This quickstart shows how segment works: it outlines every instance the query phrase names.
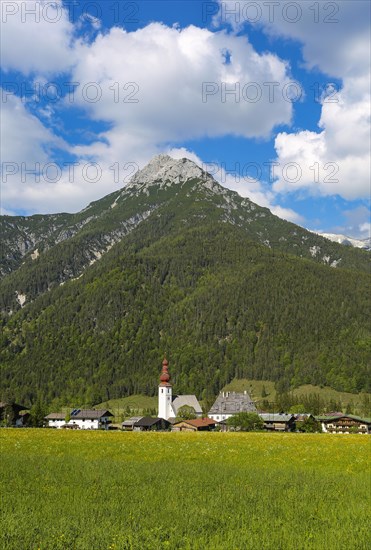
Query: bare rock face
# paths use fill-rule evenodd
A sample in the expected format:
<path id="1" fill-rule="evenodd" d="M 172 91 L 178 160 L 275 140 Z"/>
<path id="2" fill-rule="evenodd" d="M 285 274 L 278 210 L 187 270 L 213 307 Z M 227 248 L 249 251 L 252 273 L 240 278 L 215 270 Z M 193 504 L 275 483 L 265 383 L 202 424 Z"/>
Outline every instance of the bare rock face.
<path id="1" fill-rule="evenodd" d="M 169 184 L 180 183 L 196 178 L 203 179 L 211 179 L 211 177 L 191 160 L 185 158 L 181 159 L 174 159 L 167 155 L 162 154 L 155 157 L 141 170 L 136 173 L 132 178 L 127 188 L 128 189 L 134 186 L 148 185 L 161 182 L 162 187 Z"/>

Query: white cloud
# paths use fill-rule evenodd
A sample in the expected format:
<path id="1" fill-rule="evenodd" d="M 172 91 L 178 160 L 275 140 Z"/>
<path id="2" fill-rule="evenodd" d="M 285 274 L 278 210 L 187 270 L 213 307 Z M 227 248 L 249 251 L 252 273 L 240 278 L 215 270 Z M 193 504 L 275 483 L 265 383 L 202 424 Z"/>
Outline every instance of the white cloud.
<path id="1" fill-rule="evenodd" d="M 11 94 L 7 94 L 6 101 L 2 105 L 1 128 L 1 144 L 0 153 L 2 170 L 1 179 L 2 194 L 1 192 L 2 208 L 4 213 L 13 212 L 18 208 L 35 212 L 59 211 L 65 209 L 74 209 L 77 201 L 81 200 L 79 187 L 69 183 L 66 174 L 62 174 L 58 182 L 54 183 L 50 181 L 56 177 L 52 166 L 55 151 L 69 148 L 63 140 L 55 136 L 49 129 L 45 127 L 37 117 L 30 113 L 22 100 Z M 44 170 L 45 176 L 41 175 Z"/>
<path id="2" fill-rule="evenodd" d="M 339 195 L 349 200 L 360 198 L 368 198 L 370 194 L 370 131 L 369 108 L 370 101 L 368 92 L 364 93 L 358 87 L 358 96 L 356 100 L 353 87 L 354 83 L 347 79 L 344 88 L 338 95 L 338 103 L 323 103 L 319 126 L 323 128 L 322 132 L 302 131 L 295 133 L 279 133 L 275 140 L 277 160 L 282 168 L 290 163 L 295 163 L 300 166 L 300 178 L 295 182 L 295 175 L 288 173 L 286 179 L 284 170 L 279 170 L 280 176 L 273 186 L 275 191 L 280 192 L 295 191 L 299 189 L 305 189 L 308 193 L 316 195 Z"/>
<path id="3" fill-rule="evenodd" d="M 341 78 L 346 74 L 358 75 L 363 74 L 369 58 L 369 51 L 366 46 L 369 39 L 370 3 L 363 0 L 341 0 L 341 2 L 321 2 L 312 3 L 307 0 L 296 0 L 296 2 L 284 2 L 276 3 L 270 2 L 260 3 L 243 0 L 219 0 L 220 10 L 214 21 L 217 25 L 228 22 L 238 31 L 247 23 L 264 29 L 266 33 L 273 37 L 282 37 L 299 41 L 302 45 L 303 57 L 308 68 L 316 67 L 327 74 Z"/>
<path id="4" fill-rule="evenodd" d="M 31 164 L 37 162 L 43 163 L 48 161 L 49 155 L 48 150 L 51 145 L 56 144 L 57 140 L 49 130 L 43 126 L 39 119 L 28 111 L 21 99 L 11 94 L 6 94 L 2 89 L 3 97 L 1 119 L 1 132 L 0 155 L 3 162 L 11 162 Z"/>
<path id="5" fill-rule="evenodd" d="M 69 20 L 67 10 L 63 8 L 61 0 L 55 0 L 51 2 L 47 0 L 15 0 L 14 2 L 1 2 L 1 63 L 4 71 L 13 70 L 19 71 L 26 75 L 36 72 L 47 74 L 56 74 L 70 70 L 74 62 L 73 34 L 74 30 L 73 24 Z"/>
<path id="6" fill-rule="evenodd" d="M 301 177 L 295 181 L 295 174 L 288 172 L 286 179 L 281 173 L 274 186 L 276 192 L 294 192 L 300 189 L 315 195 L 340 195 L 347 199 L 365 198 L 370 196 L 370 36 L 369 26 L 370 16 L 370 3 L 358 0 L 345 0 L 335 3 L 311 3 L 304 0 L 299 0 L 295 3 L 283 2 L 277 6 L 267 3 L 261 4 L 258 12 L 254 11 L 250 2 L 222 2 L 217 22 L 228 20 L 238 30 L 244 22 L 255 19 L 254 24 L 259 26 L 272 37 L 283 37 L 299 41 L 302 45 L 302 52 L 306 66 L 310 69 L 315 67 L 332 77 L 343 79 L 343 88 L 331 98 L 324 98 L 318 132 L 304 130 L 294 133 L 279 133 L 275 140 L 277 159 L 281 168 L 292 162 L 300 165 Z M 237 13 L 226 16 L 225 7 L 236 8 L 238 3 Z"/>
<path id="7" fill-rule="evenodd" d="M 152 142 L 180 141 L 207 136 L 236 135 L 248 137 L 268 137 L 276 125 L 291 122 L 292 105 L 279 94 L 277 102 L 269 102 L 269 90 L 263 83 L 279 81 L 283 86 L 290 81 L 286 65 L 273 54 L 257 54 L 246 38 L 228 35 L 223 32 L 215 33 L 191 26 L 185 29 L 170 28 L 158 23 L 153 23 L 130 34 L 119 28 L 113 28 L 106 35 L 99 35 L 93 43 L 81 45 L 77 48 L 78 61 L 73 71 L 73 80 L 82 83 L 76 95 L 77 104 L 87 109 L 93 118 L 111 122 L 124 133 L 134 134 Z M 97 82 L 96 88 L 102 97 L 97 101 L 90 103 L 82 89 L 88 82 Z M 230 52 L 231 62 L 226 65 L 223 53 L 226 49 Z M 236 92 L 222 96 L 225 85 Z M 254 101 L 256 93 L 263 95 L 259 101 Z"/>

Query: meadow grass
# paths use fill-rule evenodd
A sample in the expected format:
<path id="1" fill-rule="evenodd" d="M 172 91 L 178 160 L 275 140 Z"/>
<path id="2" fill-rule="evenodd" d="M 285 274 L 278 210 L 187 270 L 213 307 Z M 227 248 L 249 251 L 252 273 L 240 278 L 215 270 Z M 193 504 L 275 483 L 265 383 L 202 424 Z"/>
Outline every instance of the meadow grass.
<path id="1" fill-rule="evenodd" d="M 365 550 L 371 547 L 368 521 L 370 496 L 369 437 L 361 435 L 233 433 L 135 433 L 22 429 L 1 429 L 0 433 L 1 469 L 1 524 L 0 547 L 4 550 L 73 550 L 129 549 L 134 550 L 180 549 L 189 550 L 290 550 L 315 549 L 338 550 Z"/>
<path id="2" fill-rule="evenodd" d="M 158 397 L 156 396 L 133 395 L 128 397 L 108 400 L 94 406 L 97 409 L 108 409 L 114 414 L 116 423 L 133 415 L 142 413 L 147 409 L 157 409 L 158 403 Z M 127 412 L 129 408 L 131 412 Z"/>

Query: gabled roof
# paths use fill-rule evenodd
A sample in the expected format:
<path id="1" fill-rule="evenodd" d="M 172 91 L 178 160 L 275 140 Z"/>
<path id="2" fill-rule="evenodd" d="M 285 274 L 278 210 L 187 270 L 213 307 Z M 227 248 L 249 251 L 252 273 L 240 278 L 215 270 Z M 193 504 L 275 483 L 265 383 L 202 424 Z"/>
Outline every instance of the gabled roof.
<path id="1" fill-rule="evenodd" d="M 315 418 L 320 421 L 325 423 L 343 419 L 349 419 L 367 424 L 371 424 L 371 419 L 369 418 L 362 418 L 355 415 L 349 414 L 340 414 L 342 415 L 336 414 L 338 415 L 330 416 L 327 415 L 323 416 L 319 416 Z"/>
<path id="2" fill-rule="evenodd" d="M 109 416 L 113 417 L 114 416 L 110 411 L 106 410 L 80 410 L 77 414 L 73 415 L 72 419 L 99 419 L 103 417 Z"/>
<path id="3" fill-rule="evenodd" d="M 168 424 L 170 423 L 161 418 L 157 417 L 156 418 L 150 417 L 142 417 L 141 419 L 137 421 L 134 425 L 136 427 L 150 427 L 158 423 L 166 422 Z"/>
<path id="4" fill-rule="evenodd" d="M 214 403 L 210 410 L 208 414 L 227 414 L 231 415 L 236 414 L 240 412 L 256 412 L 256 407 L 250 396 L 247 392 L 221 392 Z"/>
<path id="5" fill-rule="evenodd" d="M 181 424 L 185 423 L 192 426 L 196 428 L 212 426 L 214 426 L 219 423 L 209 418 L 199 418 L 197 419 L 187 420 L 183 420 L 177 423 L 177 424 Z"/>
<path id="6" fill-rule="evenodd" d="M 267 422 L 271 421 L 272 422 L 287 422 L 295 418 L 292 414 L 288 414 L 268 413 L 261 413 L 259 416 L 261 417 L 263 421 Z"/>
<path id="7" fill-rule="evenodd" d="M 126 419 L 123 423 L 122 421 L 122 426 L 127 427 L 131 427 L 137 422 L 143 418 L 142 416 L 135 416 L 128 419 Z"/>
<path id="8" fill-rule="evenodd" d="M 188 406 L 194 408 L 196 414 L 202 414 L 202 409 L 200 404 L 195 395 L 180 395 L 178 396 L 174 396 L 173 398 L 172 405 L 175 415 L 177 415 L 179 409 L 184 406 Z"/>
<path id="9" fill-rule="evenodd" d="M 46 416 L 43 418 L 46 420 L 65 420 L 66 416 L 66 413 L 60 412 L 56 412 L 54 413 L 50 413 Z"/>

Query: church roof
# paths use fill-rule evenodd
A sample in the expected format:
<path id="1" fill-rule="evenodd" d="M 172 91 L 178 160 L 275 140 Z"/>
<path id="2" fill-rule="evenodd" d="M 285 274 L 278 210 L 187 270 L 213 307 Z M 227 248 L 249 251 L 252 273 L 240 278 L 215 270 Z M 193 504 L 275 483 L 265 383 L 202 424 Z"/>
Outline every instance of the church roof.
<path id="1" fill-rule="evenodd" d="M 188 406 L 194 408 L 196 414 L 202 414 L 202 409 L 200 404 L 198 400 L 195 395 L 181 395 L 177 396 L 174 396 L 172 403 L 172 405 L 175 415 L 177 415 L 179 409 L 184 406 Z"/>
<path id="2" fill-rule="evenodd" d="M 240 412 L 256 412 L 257 410 L 254 403 L 251 398 L 249 394 L 245 391 L 240 393 L 236 392 L 221 392 L 214 403 L 209 412 L 209 414 L 236 414 Z"/>

